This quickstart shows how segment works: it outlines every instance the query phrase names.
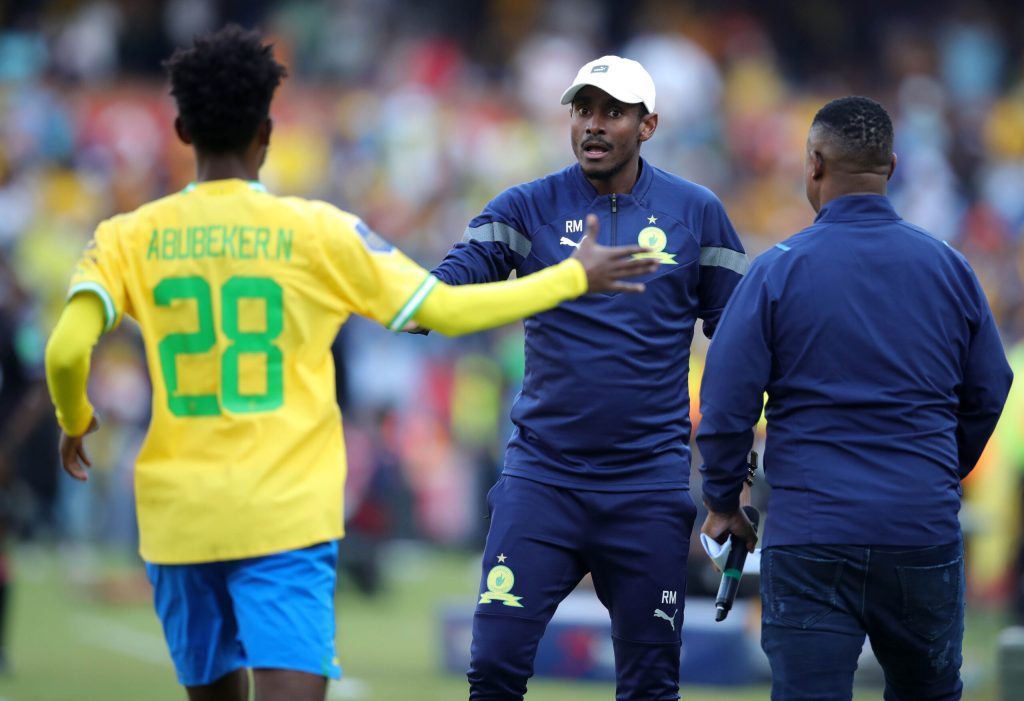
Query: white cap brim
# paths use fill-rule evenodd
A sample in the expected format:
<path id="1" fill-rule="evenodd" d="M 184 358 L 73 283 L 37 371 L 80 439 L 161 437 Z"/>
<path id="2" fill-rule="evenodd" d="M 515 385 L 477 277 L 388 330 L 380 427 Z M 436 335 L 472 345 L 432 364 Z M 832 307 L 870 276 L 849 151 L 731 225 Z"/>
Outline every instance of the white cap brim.
<path id="1" fill-rule="evenodd" d="M 644 102 L 643 98 L 639 95 L 627 89 L 620 85 L 610 86 L 606 83 L 611 81 L 602 81 L 598 76 L 604 74 L 596 74 L 593 78 L 584 82 L 575 83 L 564 92 L 561 98 L 561 104 L 565 105 L 572 102 L 579 90 L 589 85 L 597 88 L 607 93 L 617 100 L 627 104 L 639 104 Z M 649 111 L 653 111 L 650 105 L 645 105 Z"/>

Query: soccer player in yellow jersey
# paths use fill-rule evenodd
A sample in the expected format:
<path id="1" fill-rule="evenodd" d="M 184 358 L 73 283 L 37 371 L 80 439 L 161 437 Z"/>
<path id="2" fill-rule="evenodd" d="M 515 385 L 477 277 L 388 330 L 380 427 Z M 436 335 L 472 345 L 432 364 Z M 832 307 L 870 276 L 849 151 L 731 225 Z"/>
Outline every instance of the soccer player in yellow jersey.
<path id="1" fill-rule="evenodd" d="M 270 101 L 285 72 L 258 35 L 231 26 L 176 52 L 166 64 L 178 110 L 175 131 L 195 152 L 198 178 L 185 190 L 100 223 L 73 276 L 67 304 L 47 347 L 47 377 L 63 433 L 59 447 L 65 471 L 78 480 L 88 479 L 83 437 L 98 426 L 85 392 L 90 353 L 98 338 L 128 314 L 140 324 L 153 387 L 152 422 L 136 464 L 136 494 L 142 554 L 178 677 L 193 701 L 248 699 L 249 667 L 260 701 L 324 699 L 327 678 L 341 676 L 334 650 L 333 596 L 338 539 L 342 536 L 342 498 L 345 462 L 330 347 L 339 327 L 352 311 L 399 330 L 410 320 L 450 335 L 479 330 L 542 311 L 589 291 L 641 291 L 642 285 L 621 279 L 651 273 L 657 261 L 633 258 L 640 247 L 607 248 L 596 245 L 596 220 L 590 221 L 590 236 L 572 259 L 516 281 L 454 288 L 439 282 L 353 216 L 325 203 L 269 194 L 257 179 L 271 137 Z"/>

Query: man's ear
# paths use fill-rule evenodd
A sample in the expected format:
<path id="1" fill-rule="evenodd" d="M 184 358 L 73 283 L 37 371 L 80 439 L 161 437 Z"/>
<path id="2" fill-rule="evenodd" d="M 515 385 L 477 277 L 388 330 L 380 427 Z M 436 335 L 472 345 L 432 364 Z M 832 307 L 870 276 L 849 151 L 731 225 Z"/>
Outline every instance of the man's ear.
<path id="1" fill-rule="evenodd" d="M 891 179 L 894 173 L 896 167 L 897 159 L 897 155 L 893 152 L 891 160 L 887 177 L 887 181 Z"/>
<path id="2" fill-rule="evenodd" d="M 658 121 L 658 113 L 650 113 L 642 117 L 640 126 L 639 139 L 641 143 L 650 139 L 657 127 Z"/>
<path id="3" fill-rule="evenodd" d="M 273 127 L 273 123 L 271 118 L 267 117 L 261 124 L 258 130 L 258 144 L 262 147 L 269 147 L 270 139 Z"/>
<path id="4" fill-rule="evenodd" d="M 820 151 L 816 150 L 811 150 L 809 154 L 810 174 L 812 180 L 818 180 L 822 179 L 825 173 L 825 161 Z"/>
<path id="5" fill-rule="evenodd" d="M 187 145 L 192 145 L 192 139 L 185 126 L 180 116 L 177 116 L 174 121 L 174 129 L 180 141 Z"/>

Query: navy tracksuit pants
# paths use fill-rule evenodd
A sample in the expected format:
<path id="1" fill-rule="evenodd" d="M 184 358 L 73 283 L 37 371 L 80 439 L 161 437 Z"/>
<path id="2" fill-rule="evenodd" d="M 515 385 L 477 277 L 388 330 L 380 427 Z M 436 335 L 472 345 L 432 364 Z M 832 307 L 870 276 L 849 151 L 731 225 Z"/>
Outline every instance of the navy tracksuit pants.
<path id="1" fill-rule="evenodd" d="M 484 553 L 480 592 L 474 618 L 469 676 L 471 701 L 509 701 L 522 699 L 533 668 L 537 645 L 557 606 L 589 571 L 597 594 L 610 613 L 617 679 L 617 701 L 673 701 L 678 699 L 680 646 L 689 541 L 696 514 L 688 489 L 631 492 L 602 492 L 563 488 L 512 476 L 502 476 L 488 494 L 491 522 Z"/>

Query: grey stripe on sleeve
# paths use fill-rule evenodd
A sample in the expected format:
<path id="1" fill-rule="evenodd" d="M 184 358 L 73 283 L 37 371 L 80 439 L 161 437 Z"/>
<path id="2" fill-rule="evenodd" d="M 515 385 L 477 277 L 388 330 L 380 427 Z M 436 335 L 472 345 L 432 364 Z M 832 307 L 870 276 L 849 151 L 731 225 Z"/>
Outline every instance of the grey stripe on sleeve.
<path id="1" fill-rule="evenodd" d="M 529 255 L 532 245 L 531 241 L 523 234 L 508 225 L 498 222 L 491 222 L 478 227 L 465 229 L 462 241 L 467 242 L 474 240 L 486 242 L 497 242 L 506 244 L 514 252 L 525 258 Z"/>
<path id="2" fill-rule="evenodd" d="M 701 247 L 700 262 L 700 266 L 720 267 L 728 269 L 741 275 L 745 274 L 749 267 L 749 260 L 745 254 L 734 250 L 722 247 Z"/>

